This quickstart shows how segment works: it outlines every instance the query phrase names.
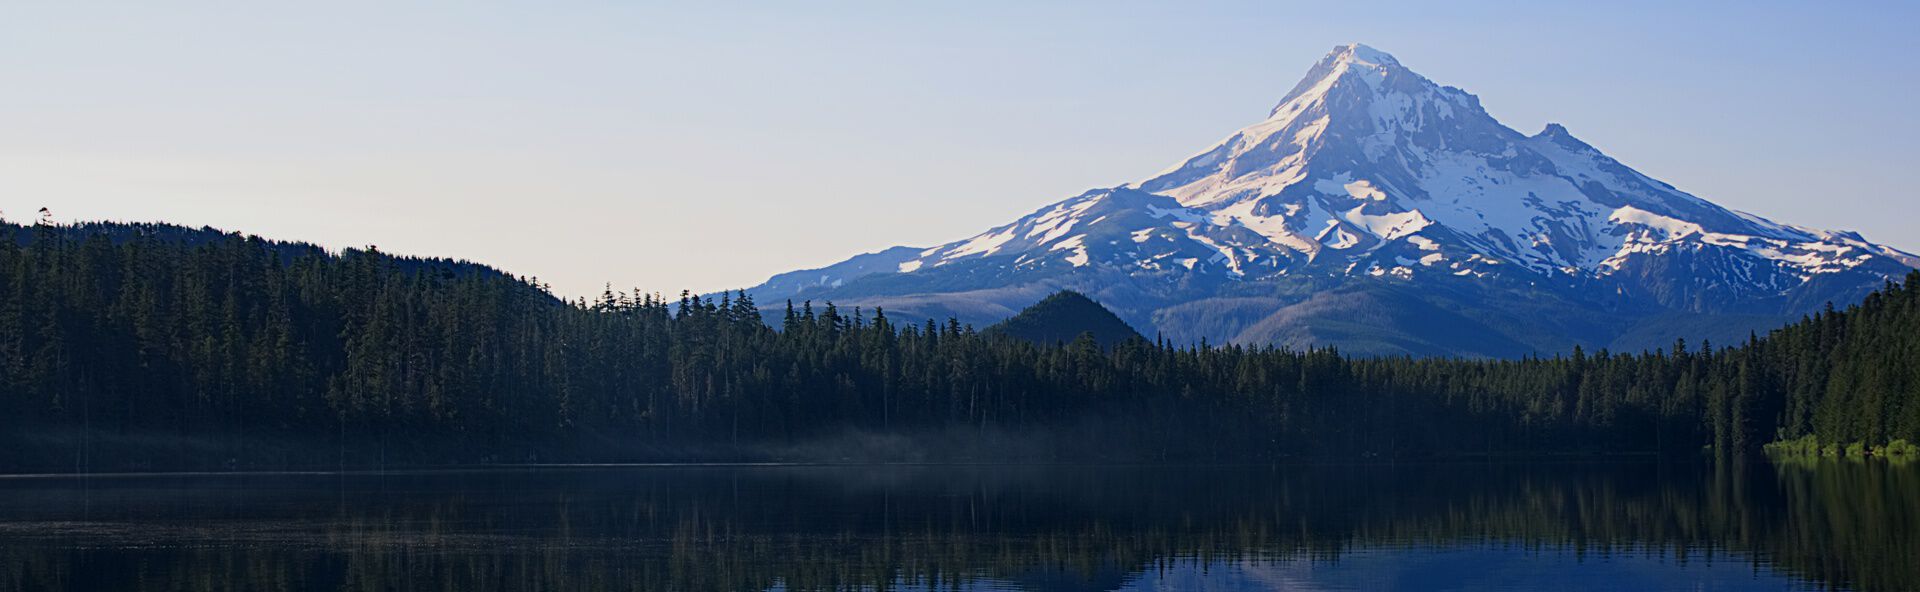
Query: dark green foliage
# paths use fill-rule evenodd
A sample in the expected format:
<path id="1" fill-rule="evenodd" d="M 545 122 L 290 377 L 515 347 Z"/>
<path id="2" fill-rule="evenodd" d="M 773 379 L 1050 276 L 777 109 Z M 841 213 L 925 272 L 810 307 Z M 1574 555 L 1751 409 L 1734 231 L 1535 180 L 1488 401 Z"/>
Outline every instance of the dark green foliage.
<path id="1" fill-rule="evenodd" d="M 582 460 L 791 458 L 793 446 L 850 433 L 958 433 L 977 442 L 995 434 L 1070 434 L 1015 448 L 1027 459 L 1263 459 L 1306 455 L 1407 456 L 1503 453 L 1756 451 L 1765 442 L 1811 434 L 1821 442 L 1920 441 L 1920 275 L 1844 311 L 1830 310 L 1734 348 L 1686 347 L 1640 354 L 1602 352 L 1512 360 L 1349 358 L 1331 350 L 1295 351 L 1237 346 L 1176 347 L 1134 339 L 1103 348 L 1083 339 L 1058 346 L 975 332 L 957 322 L 897 322 L 880 311 L 841 310 L 829 303 L 788 304 L 776 332 L 746 295 L 667 298 L 609 291 L 593 301 L 562 302 L 537 283 L 468 263 L 390 257 L 373 249 L 339 252 L 227 234 L 153 226 L 92 225 L 81 227 L 4 227 L 22 240 L 0 242 L 0 441 L 0 468 Z M 962 446 L 935 452 L 963 459 L 976 453 Z"/>
<path id="2" fill-rule="evenodd" d="M 1078 292 L 1060 291 L 1023 310 L 1018 314 L 987 329 L 987 333 L 1006 335 L 1042 345 L 1063 344 L 1073 342 L 1083 334 L 1087 334 L 1103 348 L 1110 348 L 1124 341 L 1142 339 L 1138 332 L 1104 307 Z"/>

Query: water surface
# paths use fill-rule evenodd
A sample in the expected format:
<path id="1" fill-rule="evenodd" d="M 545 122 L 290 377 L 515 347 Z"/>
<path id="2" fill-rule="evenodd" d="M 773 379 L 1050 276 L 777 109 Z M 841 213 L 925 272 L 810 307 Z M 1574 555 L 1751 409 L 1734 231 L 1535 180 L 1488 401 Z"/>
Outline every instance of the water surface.
<path id="1" fill-rule="evenodd" d="M 416 590 L 1558 590 L 1905 590 L 1920 584 L 1920 474 L 1915 467 L 1841 461 L 1790 465 L 1665 465 L 1649 463 L 1485 463 L 1254 467 L 754 466 L 563 467 L 337 474 L 242 474 L 0 478 L 0 590 Z"/>

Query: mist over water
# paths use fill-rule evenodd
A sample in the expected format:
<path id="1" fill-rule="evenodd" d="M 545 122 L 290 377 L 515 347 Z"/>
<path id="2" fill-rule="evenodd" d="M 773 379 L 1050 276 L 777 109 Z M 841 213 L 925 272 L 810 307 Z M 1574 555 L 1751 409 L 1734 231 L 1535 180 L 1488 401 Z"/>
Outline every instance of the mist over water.
<path id="1" fill-rule="evenodd" d="M 1632 462 L 1165 467 L 973 466 L 930 465 L 589 467 L 347 474 L 302 473 L 0 478 L 0 589 L 179 590 L 335 589 L 576 590 L 1420 590 L 1635 589 L 1656 590 L 1909 589 L 1920 576 L 1920 475 L 1914 465 L 1831 461 L 1783 465 L 1668 465 Z"/>

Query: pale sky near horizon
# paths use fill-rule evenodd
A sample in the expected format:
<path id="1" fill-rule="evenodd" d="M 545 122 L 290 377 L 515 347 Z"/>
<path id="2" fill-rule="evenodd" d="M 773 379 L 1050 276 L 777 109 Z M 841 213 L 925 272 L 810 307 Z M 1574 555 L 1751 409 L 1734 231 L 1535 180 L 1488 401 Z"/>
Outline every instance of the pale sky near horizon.
<path id="1" fill-rule="evenodd" d="M 852 2 L 738 3 L 310 3 L 0 3 L 0 214 L 20 222 L 44 205 L 62 221 L 108 219 L 207 225 L 280 239 L 474 260 L 551 283 L 564 295 L 596 295 L 605 283 L 666 293 L 747 287 L 775 274 L 900 244 L 927 246 L 963 238 L 1084 190 L 1145 178 L 1258 119 L 1334 44 L 1358 41 L 1391 53 L 1415 72 L 1476 94 L 1497 119 L 1527 134 L 1552 121 L 1630 166 L 1719 204 L 1791 224 L 1860 231 L 1870 240 L 1920 252 L 1920 115 L 1920 43 L 1911 29 L 1920 10 L 1907 3 L 1428 2 L 1200 3 Z"/>

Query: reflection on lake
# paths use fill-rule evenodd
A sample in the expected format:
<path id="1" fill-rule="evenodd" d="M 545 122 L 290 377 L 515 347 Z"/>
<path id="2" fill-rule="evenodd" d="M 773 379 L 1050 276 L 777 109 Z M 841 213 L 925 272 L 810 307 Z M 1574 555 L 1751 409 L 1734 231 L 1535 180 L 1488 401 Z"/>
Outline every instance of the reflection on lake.
<path id="1" fill-rule="evenodd" d="M 459 472 L 0 478 L 0 589 L 175 590 L 345 589 L 350 590 L 1406 590 L 1821 589 L 1899 590 L 1920 587 L 1920 477 L 1916 466 L 1836 461 L 1811 464 L 1730 466 L 1617 463 L 1228 467 L 1207 468 L 856 466 L 542 468 Z"/>

